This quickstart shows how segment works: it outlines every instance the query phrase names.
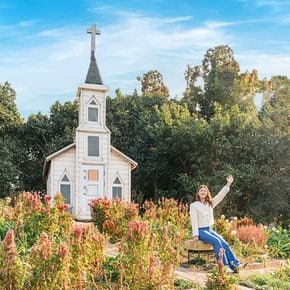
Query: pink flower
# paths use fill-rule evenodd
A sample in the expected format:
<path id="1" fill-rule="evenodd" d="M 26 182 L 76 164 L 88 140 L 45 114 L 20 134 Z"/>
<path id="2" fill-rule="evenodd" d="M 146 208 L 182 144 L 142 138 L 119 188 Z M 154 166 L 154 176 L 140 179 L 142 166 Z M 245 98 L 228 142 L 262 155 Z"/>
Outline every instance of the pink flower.
<path id="1" fill-rule="evenodd" d="M 75 244 L 81 244 L 82 240 L 82 236 L 84 232 L 84 227 L 81 225 L 75 224 L 74 229 L 74 236 Z"/>
<path id="2" fill-rule="evenodd" d="M 46 204 L 50 204 L 51 198 L 51 196 L 46 195 L 44 198 Z"/>
<path id="3" fill-rule="evenodd" d="M 47 260 L 51 254 L 52 250 L 52 241 L 51 241 L 46 233 L 42 233 L 40 237 L 39 248 L 39 252 L 44 260 Z"/>
<path id="4" fill-rule="evenodd" d="M 148 232 L 148 227 L 146 222 L 142 221 L 134 220 L 136 221 L 132 221 L 128 222 L 129 233 L 129 237 L 134 239 L 134 237 L 136 238 L 138 237 L 142 239 L 145 237 Z"/>
<path id="5" fill-rule="evenodd" d="M 61 258 L 65 257 L 68 253 L 69 251 L 67 244 L 63 243 L 60 243 L 58 252 L 58 256 Z"/>
<path id="6" fill-rule="evenodd" d="M 3 250 L 6 254 L 7 258 L 14 260 L 17 255 L 17 251 L 15 241 L 15 237 L 14 232 L 11 228 L 6 234 L 5 237 L 2 242 Z"/>

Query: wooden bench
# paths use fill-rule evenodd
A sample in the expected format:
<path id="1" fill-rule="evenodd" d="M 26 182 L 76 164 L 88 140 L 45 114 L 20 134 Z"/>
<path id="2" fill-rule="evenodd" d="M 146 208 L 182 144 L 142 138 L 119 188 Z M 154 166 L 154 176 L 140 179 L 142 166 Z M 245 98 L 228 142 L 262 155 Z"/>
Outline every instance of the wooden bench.
<path id="1" fill-rule="evenodd" d="M 213 247 L 211 244 L 205 243 L 201 241 L 193 242 L 193 240 L 186 240 L 184 243 L 184 249 L 188 251 L 188 264 L 190 260 L 190 255 L 191 253 L 198 254 L 198 258 L 200 257 L 200 253 L 208 253 L 213 252 Z"/>

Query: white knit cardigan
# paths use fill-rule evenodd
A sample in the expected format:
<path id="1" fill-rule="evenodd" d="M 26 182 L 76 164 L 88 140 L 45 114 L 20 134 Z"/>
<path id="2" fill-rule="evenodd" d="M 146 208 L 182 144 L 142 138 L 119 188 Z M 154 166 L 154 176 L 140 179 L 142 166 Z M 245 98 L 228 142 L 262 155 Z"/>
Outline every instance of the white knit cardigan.
<path id="1" fill-rule="evenodd" d="M 214 223 L 213 208 L 219 204 L 224 198 L 229 191 L 230 187 L 226 185 L 221 190 L 213 199 L 213 207 L 212 207 L 208 204 L 204 204 L 200 201 L 196 201 L 190 204 L 190 215 L 192 226 L 192 235 L 195 236 L 199 236 L 198 228 L 209 227 L 211 227 Z"/>

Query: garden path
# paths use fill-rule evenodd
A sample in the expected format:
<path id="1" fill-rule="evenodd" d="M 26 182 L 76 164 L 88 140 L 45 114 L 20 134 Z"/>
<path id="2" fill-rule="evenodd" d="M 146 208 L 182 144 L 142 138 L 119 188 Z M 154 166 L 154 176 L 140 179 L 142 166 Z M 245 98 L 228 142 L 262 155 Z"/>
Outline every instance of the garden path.
<path id="1" fill-rule="evenodd" d="M 201 269 L 197 269 L 193 267 L 187 267 L 181 266 L 175 270 L 176 276 L 183 279 L 191 281 L 198 284 L 202 287 L 206 285 L 207 275 L 207 271 Z M 254 273 L 265 273 L 272 272 L 280 266 L 284 262 L 273 260 L 275 261 L 270 261 L 266 263 L 256 263 L 248 264 L 245 268 L 240 270 L 239 277 L 246 277 Z M 116 256 L 118 252 L 116 244 L 107 243 L 107 255 L 112 256 Z M 238 290 L 249 290 L 253 288 L 246 287 L 238 285 Z"/>

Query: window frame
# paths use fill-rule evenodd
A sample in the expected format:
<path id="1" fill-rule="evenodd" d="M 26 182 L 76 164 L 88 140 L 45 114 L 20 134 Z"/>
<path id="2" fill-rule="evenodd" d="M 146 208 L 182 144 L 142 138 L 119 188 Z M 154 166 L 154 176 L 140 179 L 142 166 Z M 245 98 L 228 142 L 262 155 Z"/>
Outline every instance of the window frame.
<path id="1" fill-rule="evenodd" d="M 89 102 L 86 109 L 87 119 L 86 117 L 87 121 L 88 122 L 93 124 L 100 123 L 100 112 L 99 105 L 96 99 L 94 98 L 92 98 Z M 97 120 L 91 120 L 89 119 L 90 115 L 89 113 L 90 109 L 96 109 L 97 111 Z M 94 102 L 94 104 L 91 103 Z"/>
<path id="2" fill-rule="evenodd" d="M 123 200 L 123 184 L 122 180 L 119 175 L 116 175 L 112 184 L 112 198 L 120 198 L 118 199 Z M 121 190 L 120 197 L 118 196 L 114 196 L 114 189 L 116 189 Z M 120 183 L 116 183 L 116 180 L 118 179 Z"/>
<path id="3" fill-rule="evenodd" d="M 96 135 L 87 135 L 86 138 L 86 150 L 87 154 L 86 154 L 88 158 L 100 158 L 101 147 L 101 143 L 100 140 L 101 140 L 100 136 Z M 95 155 L 91 155 L 88 153 L 92 153 L 90 151 L 89 145 L 90 147 L 89 143 L 90 145 L 89 139 L 91 138 L 96 138 L 98 141 L 98 146 L 97 153 L 99 154 Z"/>
<path id="4" fill-rule="evenodd" d="M 68 206 L 72 206 L 72 184 L 71 179 L 68 173 L 65 171 L 61 176 L 61 177 L 59 181 L 59 192 L 61 192 L 64 198 L 64 201 Z M 69 187 L 69 203 L 66 202 L 66 199 L 64 193 L 62 191 L 62 186 L 66 186 L 68 185 Z M 65 181 L 67 180 L 62 180 L 66 177 L 69 180 Z"/>

